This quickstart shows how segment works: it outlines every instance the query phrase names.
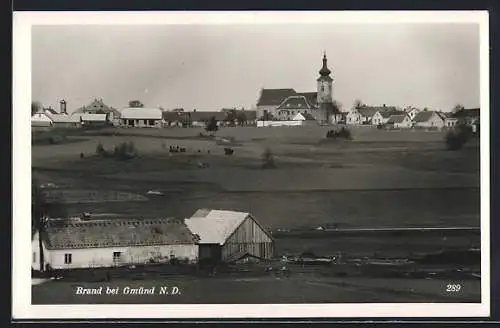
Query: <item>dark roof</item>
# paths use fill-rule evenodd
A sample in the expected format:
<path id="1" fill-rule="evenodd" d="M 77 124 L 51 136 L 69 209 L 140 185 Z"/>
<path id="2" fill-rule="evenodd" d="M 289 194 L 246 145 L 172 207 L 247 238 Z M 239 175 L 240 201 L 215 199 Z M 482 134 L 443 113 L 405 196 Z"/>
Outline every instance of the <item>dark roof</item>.
<path id="1" fill-rule="evenodd" d="M 301 92 L 303 93 L 298 93 L 295 95 L 302 96 L 306 97 L 306 98 L 310 105 L 315 106 L 317 105 L 317 92 Z"/>
<path id="2" fill-rule="evenodd" d="M 276 108 L 279 109 L 311 109 L 312 107 L 307 100 L 305 96 L 291 96 L 287 98 Z"/>
<path id="3" fill-rule="evenodd" d="M 256 120 L 257 113 L 256 110 L 240 110 L 237 112 L 237 116 L 238 115 L 244 114 L 247 120 L 251 121 Z"/>
<path id="4" fill-rule="evenodd" d="M 102 100 L 103 99 L 94 99 L 91 103 L 85 106 L 79 108 L 74 111 L 74 113 L 86 113 L 90 112 L 92 113 L 101 112 L 106 113 L 113 112 L 114 116 L 118 117 L 121 116 L 121 112 L 118 110 L 105 104 Z"/>
<path id="5" fill-rule="evenodd" d="M 423 112 L 419 112 L 414 118 L 414 121 L 417 122 L 426 122 L 434 115 L 432 114 L 437 114 L 438 117 L 443 118 L 435 112 L 433 111 L 421 111 Z"/>
<path id="6" fill-rule="evenodd" d="M 164 111 L 162 114 L 162 116 L 165 121 L 169 121 L 173 122 L 174 121 L 187 122 L 188 120 L 188 113 L 186 112 L 178 112 L 168 111 Z"/>
<path id="7" fill-rule="evenodd" d="M 222 121 L 226 118 L 226 114 L 225 112 L 217 111 L 197 111 L 195 112 L 187 112 L 190 117 L 191 121 L 207 121 L 211 119 L 213 116 L 218 121 Z"/>
<path id="8" fill-rule="evenodd" d="M 44 111 L 48 111 L 52 114 L 59 114 L 56 110 L 50 107 L 46 108 L 44 108 Z"/>
<path id="9" fill-rule="evenodd" d="M 390 124 L 393 123 L 402 123 L 407 116 L 408 118 L 407 114 L 397 114 L 399 115 L 394 115 L 390 116 L 388 121 L 386 122 Z"/>
<path id="10" fill-rule="evenodd" d="M 44 236 L 44 240 L 48 249 L 69 249 L 80 248 L 113 247 L 141 246 L 154 245 L 181 244 L 192 244 L 197 242 L 195 237 L 182 220 L 170 219 L 110 219 L 108 220 L 90 220 L 86 221 L 50 220 L 47 225 Z"/>
<path id="11" fill-rule="evenodd" d="M 363 106 L 363 107 L 358 108 L 357 111 L 363 116 L 367 117 L 371 117 L 376 114 L 377 111 L 378 113 L 378 109 L 374 107 Z"/>
<path id="12" fill-rule="evenodd" d="M 288 97 L 296 94 L 296 91 L 293 89 L 262 89 L 261 92 L 260 97 L 257 103 L 257 106 L 278 106 Z"/>
<path id="13" fill-rule="evenodd" d="M 480 108 L 472 108 L 468 109 L 464 109 L 460 110 L 455 113 L 454 113 L 453 117 L 459 118 L 468 117 L 480 117 Z"/>
<path id="14" fill-rule="evenodd" d="M 389 109 L 387 110 L 380 110 L 379 112 L 383 118 L 388 118 L 394 115 L 400 115 L 404 112 L 393 109 Z"/>

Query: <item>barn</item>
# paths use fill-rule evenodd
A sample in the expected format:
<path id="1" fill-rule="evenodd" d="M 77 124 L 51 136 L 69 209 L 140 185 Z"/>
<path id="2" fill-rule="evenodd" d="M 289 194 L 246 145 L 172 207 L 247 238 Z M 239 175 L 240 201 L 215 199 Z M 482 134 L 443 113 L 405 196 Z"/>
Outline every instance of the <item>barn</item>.
<path id="1" fill-rule="evenodd" d="M 161 127 L 162 119 L 163 114 L 161 109 L 155 108 L 126 108 L 121 111 L 120 118 L 121 122 L 124 126 L 133 127 Z"/>
<path id="2" fill-rule="evenodd" d="M 198 257 L 201 264 L 208 263 L 229 262 L 242 256 L 248 255 L 254 258 L 271 259 L 274 254 L 274 242 L 269 232 L 265 230 L 251 214 L 245 212 L 241 212 L 222 210 L 216 210 L 200 209 L 194 213 L 191 218 L 185 219 L 185 223 L 192 233 L 199 237 L 199 253 Z"/>
<path id="3" fill-rule="evenodd" d="M 170 219 L 120 219 L 84 220 L 76 219 L 48 220 L 46 227 L 42 235 L 42 242 L 43 256 L 40 256 L 39 237 L 38 231 L 34 236 L 32 242 L 33 255 L 32 262 L 32 269 L 37 270 L 50 268 L 55 270 L 66 269 L 127 266 L 137 264 L 169 262 L 173 258 L 188 262 L 197 262 L 198 252 L 197 237 L 193 235 L 182 220 Z"/>

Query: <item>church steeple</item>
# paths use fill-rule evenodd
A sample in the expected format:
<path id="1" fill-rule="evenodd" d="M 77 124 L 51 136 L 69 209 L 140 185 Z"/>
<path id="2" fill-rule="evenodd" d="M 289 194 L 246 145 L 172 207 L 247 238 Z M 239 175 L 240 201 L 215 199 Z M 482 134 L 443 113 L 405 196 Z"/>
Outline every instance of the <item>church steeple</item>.
<path id="1" fill-rule="evenodd" d="M 324 52 L 323 61 L 323 65 L 319 73 L 321 76 L 325 76 L 325 77 L 330 75 L 331 73 L 327 66 L 327 62 L 326 51 Z"/>

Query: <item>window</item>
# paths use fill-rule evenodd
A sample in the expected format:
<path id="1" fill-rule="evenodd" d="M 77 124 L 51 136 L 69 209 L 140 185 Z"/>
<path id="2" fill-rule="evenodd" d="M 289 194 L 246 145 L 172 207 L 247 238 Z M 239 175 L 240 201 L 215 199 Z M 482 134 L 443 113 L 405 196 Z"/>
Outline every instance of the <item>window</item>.
<path id="1" fill-rule="evenodd" d="M 33 260 L 32 260 L 34 264 L 36 261 L 36 252 L 33 252 Z"/>
<path id="2" fill-rule="evenodd" d="M 69 254 L 64 254 L 64 263 L 67 264 L 71 264 L 72 262 L 72 254 L 71 254 L 67 253 Z"/>
<path id="3" fill-rule="evenodd" d="M 113 252 L 113 261 L 119 261 L 121 256 L 121 252 Z"/>

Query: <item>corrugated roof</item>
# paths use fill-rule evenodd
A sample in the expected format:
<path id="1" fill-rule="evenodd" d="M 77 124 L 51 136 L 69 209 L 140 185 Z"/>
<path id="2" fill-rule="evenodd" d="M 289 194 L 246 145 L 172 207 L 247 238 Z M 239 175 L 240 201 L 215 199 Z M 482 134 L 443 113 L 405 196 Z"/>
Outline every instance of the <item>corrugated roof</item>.
<path id="1" fill-rule="evenodd" d="M 86 113 L 81 115 L 81 119 L 82 121 L 97 122 L 106 122 L 107 120 L 107 114 L 92 114 Z"/>
<path id="2" fill-rule="evenodd" d="M 198 241 L 182 220 L 170 219 L 137 219 L 133 220 L 121 219 L 110 219 L 108 220 L 93 220 L 77 222 L 66 220 L 62 221 L 50 220 L 46 229 L 44 239 L 48 249 L 63 249 L 109 247 L 144 246 L 151 245 L 184 244 L 192 244 Z"/>
<path id="3" fill-rule="evenodd" d="M 262 89 L 261 92 L 260 97 L 257 103 L 257 106 L 278 106 L 288 97 L 296 94 L 296 90 L 289 88 L 285 89 Z"/>
<path id="4" fill-rule="evenodd" d="M 162 118 L 162 112 L 160 109 L 156 108 L 126 108 L 121 111 L 121 116 L 120 114 L 121 119 L 144 119 L 161 120 Z"/>
<path id="5" fill-rule="evenodd" d="M 202 209 L 195 212 L 195 214 L 190 218 L 184 220 L 186 224 L 193 234 L 198 235 L 200 239 L 199 244 L 216 244 L 223 245 L 230 236 L 249 215 L 249 213 L 223 210 L 214 210 Z"/>

